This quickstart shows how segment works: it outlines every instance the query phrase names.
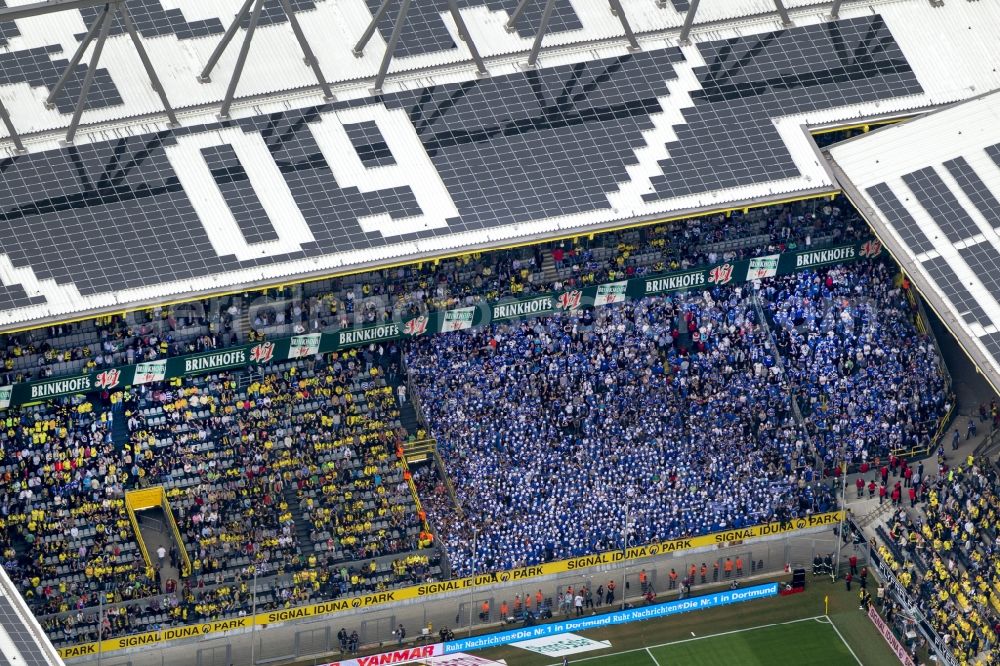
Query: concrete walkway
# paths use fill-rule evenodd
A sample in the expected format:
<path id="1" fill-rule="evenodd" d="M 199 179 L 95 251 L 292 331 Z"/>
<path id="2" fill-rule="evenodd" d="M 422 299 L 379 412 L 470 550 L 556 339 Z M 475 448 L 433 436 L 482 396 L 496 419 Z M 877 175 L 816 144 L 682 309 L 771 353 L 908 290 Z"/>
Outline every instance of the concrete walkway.
<path id="1" fill-rule="evenodd" d="M 161 592 L 166 592 L 166 582 L 171 579 L 177 582 L 176 593 L 180 591 L 182 584 L 179 569 L 171 565 L 169 554 L 171 547 L 175 546 L 175 541 L 170 530 L 165 527 L 162 514 L 149 516 L 164 525 L 162 529 L 151 520 L 140 520 L 139 524 L 142 538 L 154 567 L 159 567 L 161 574 Z M 157 551 L 161 546 L 166 550 L 168 554 L 161 564 L 158 560 Z M 177 548 L 181 548 L 178 543 Z"/>

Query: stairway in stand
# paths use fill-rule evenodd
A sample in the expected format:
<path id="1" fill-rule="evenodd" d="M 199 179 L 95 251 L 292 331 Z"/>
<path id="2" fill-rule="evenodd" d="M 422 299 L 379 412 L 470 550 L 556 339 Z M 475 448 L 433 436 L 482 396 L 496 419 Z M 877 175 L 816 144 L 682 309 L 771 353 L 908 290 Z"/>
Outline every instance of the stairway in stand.
<path id="1" fill-rule="evenodd" d="M 412 436 L 416 436 L 417 432 L 420 428 L 411 397 L 409 395 L 407 401 L 401 406 L 399 419 L 402 427 L 406 429 L 407 433 Z"/>
<path id="2" fill-rule="evenodd" d="M 10 544 L 19 559 L 23 558 L 28 559 L 28 553 L 31 551 L 27 542 L 18 530 L 10 530 L 8 533 L 10 541 Z"/>
<path id="3" fill-rule="evenodd" d="M 115 446 L 119 451 L 123 450 L 125 445 L 129 438 L 127 422 L 124 407 L 122 402 L 118 402 L 113 408 L 112 413 L 113 418 L 111 432 L 113 442 Z"/>
<path id="4" fill-rule="evenodd" d="M 293 517 L 295 530 L 295 538 L 303 557 L 307 557 L 315 552 L 314 544 L 310 536 L 311 528 L 311 523 L 303 517 L 302 512 L 299 507 L 299 503 L 294 482 L 292 482 L 284 486 L 282 491 L 282 495 Z"/>

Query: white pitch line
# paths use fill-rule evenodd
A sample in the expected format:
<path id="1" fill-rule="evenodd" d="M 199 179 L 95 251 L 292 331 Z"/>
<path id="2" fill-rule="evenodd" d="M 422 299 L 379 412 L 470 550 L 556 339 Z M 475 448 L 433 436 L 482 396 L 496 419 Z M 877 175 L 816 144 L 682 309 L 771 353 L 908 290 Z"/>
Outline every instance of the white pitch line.
<path id="1" fill-rule="evenodd" d="M 735 634 L 770 627 L 779 626 L 779 624 L 772 623 L 752 627 L 713 634 L 659 644 L 642 648 L 637 648 L 595 656 L 586 657 L 573 660 L 569 663 L 577 663 L 605 658 L 607 657 L 649 650 L 662 647 L 700 640 Z M 784 625 L 810 621 L 822 621 L 826 616 L 815 616 L 786 622 L 780 624 Z M 559 664 L 552 664 L 549 666 L 562 666 Z M 655 656 L 653 659 L 656 662 Z"/>
<path id="2" fill-rule="evenodd" d="M 814 617 L 798 619 L 781 623 L 780 624 L 784 625 L 793 624 L 801 622 L 812 621 L 816 621 L 822 623 L 827 620 L 826 616 L 814 616 Z"/>
<path id="3" fill-rule="evenodd" d="M 656 666 L 660 666 L 659 662 L 658 661 L 651 651 L 649 647 L 645 648 L 645 649 Z"/>
<path id="4" fill-rule="evenodd" d="M 848 642 L 846 640 L 833 622 L 832 619 L 825 615 L 827 621 L 837 634 L 840 639 L 848 650 L 859 666 L 863 666 L 862 662 L 855 653 Z"/>

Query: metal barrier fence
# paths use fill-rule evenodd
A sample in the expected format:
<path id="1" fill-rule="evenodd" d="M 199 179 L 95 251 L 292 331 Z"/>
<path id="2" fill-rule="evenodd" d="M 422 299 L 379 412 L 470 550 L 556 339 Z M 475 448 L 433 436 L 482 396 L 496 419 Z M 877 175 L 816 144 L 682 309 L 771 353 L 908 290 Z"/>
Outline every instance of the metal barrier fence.
<path id="1" fill-rule="evenodd" d="M 636 561 L 617 562 L 536 578 L 493 583 L 435 596 L 398 602 L 394 605 L 365 608 L 273 626 L 257 625 L 253 631 L 243 630 L 231 634 L 169 644 L 152 645 L 128 654 L 104 659 L 103 663 L 116 665 L 130 662 L 132 666 L 161 666 L 165 664 L 194 664 L 198 666 L 228 666 L 232 664 L 281 664 L 293 661 L 322 664 L 341 655 L 337 633 L 342 629 L 358 632 L 362 647 L 395 647 L 399 638 L 392 633 L 401 623 L 406 631 L 405 644 L 439 640 L 439 631 L 446 626 L 458 636 L 500 624 L 500 607 L 505 601 L 512 614 L 516 598 L 531 598 L 532 611 L 536 609 L 535 597 L 541 591 L 545 606 L 555 617 L 575 615 L 575 608 L 560 608 L 559 597 L 570 590 L 604 588 L 604 597 L 598 600 L 594 594 L 592 610 L 599 612 L 622 606 L 622 588 L 631 601 L 639 598 L 643 591 L 639 580 L 642 574 L 660 602 L 679 596 L 681 580 L 695 570 L 692 593 L 736 579 L 760 578 L 785 571 L 786 566 L 811 568 L 814 556 L 836 555 L 839 538 L 831 526 L 807 533 L 794 533 L 764 537 L 755 540 L 724 542 L 702 548 L 668 553 Z M 612 603 L 607 603 L 607 589 L 612 581 L 615 589 Z M 93 662 L 96 658 L 73 659 L 73 664 Z M 484 600 L 489 604 L 489 613 L 481 617 Z M 867 563 L 864 552 L 858 552 L 862 564 Z M 701 571 L 704 564 L 706 571 L 703 583 Z M 673 585 L 671 572 L 677 573 Z"/>

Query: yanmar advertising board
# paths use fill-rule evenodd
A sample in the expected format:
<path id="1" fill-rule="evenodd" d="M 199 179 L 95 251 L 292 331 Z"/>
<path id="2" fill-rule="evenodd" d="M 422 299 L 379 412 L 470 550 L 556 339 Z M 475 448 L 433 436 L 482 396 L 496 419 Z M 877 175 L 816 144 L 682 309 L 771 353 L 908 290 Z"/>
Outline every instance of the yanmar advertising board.
<path id="1" fill-rule="evenodd" d="M 321 666 L 387 666 L 397 664 L 405 664 L 444 654 L 442 642 L 428 645 L 415 646 L 378 654 L 331 662 Z"/>

